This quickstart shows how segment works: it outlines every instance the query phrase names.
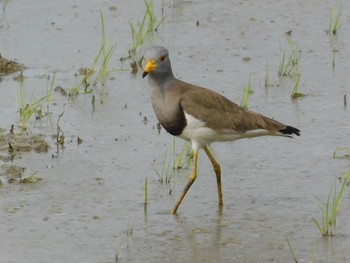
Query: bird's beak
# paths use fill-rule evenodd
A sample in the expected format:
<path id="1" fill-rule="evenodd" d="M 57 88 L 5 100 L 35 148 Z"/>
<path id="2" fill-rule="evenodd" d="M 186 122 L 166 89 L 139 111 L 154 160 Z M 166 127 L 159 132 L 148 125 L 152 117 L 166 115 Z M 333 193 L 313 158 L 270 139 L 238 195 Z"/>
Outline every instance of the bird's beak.
<path id="1" fill-rule="evenodd" d="M 155 60 L 151 60 L 147 62 L 143 72 L 142 77 L 143 78 L 148 75 L 148 74 L 153 72 L 156 67 L 156 62 Z"/>

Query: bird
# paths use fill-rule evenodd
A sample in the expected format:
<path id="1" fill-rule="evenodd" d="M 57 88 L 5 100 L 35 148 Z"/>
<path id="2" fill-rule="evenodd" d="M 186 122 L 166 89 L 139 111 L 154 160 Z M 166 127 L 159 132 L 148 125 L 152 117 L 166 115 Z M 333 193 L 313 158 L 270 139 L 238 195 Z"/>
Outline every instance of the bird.
<path id="1" fill-rule="evenodd" d="M 176 78 L 173 73 L 168 50 L 161 46 L 151 46 L 145 50 L 143 57 L 145 65 L 143 69 L 142 78 L 148 77 L 148 83 L 150 87 L 151 101 L 156 117 L 163 128 L 169 133 L 174 136 L 179 137 L 191 143 L 193 155 L 193 162 L 192 171 L 189 176 L 188 181 L 184 189 L 171 212 L 172 214 L 176 214 L 179 207 L 187 193 L 197 177 L 198 152 L 202 148 L 212 164 L 216 177 L 219 207 L 223 207 L 223 202 L 221 180 L 221 169 L 220 165 L 214 156 L 210 148 L 210 144 L 216 142 L 234 141 L 240 139 L 251 138 L 263 136 L 278 136 L 293 137 L 293 135 L 300 136 L 300 129 L 287 125 L 273 119 L 245 109 L 215 91 L 186 82 Z"/>

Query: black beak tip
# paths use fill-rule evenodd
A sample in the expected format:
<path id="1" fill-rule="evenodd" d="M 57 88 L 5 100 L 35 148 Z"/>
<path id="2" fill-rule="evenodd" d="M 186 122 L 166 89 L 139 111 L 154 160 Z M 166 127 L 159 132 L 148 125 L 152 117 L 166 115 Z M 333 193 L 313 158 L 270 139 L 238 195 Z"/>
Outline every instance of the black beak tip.
<path id="1" fill-rule="evenodd" d="M 142 78 L 146 77 L 148 74 L 148 72 L 144 71 L 142 75 Z"/>

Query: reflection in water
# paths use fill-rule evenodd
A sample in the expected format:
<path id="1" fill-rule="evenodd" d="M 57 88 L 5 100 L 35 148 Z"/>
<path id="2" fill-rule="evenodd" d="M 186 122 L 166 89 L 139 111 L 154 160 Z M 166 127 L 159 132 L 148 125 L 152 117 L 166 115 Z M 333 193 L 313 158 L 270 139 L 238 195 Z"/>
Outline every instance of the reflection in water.
<path id="1" fill-rule="evenodd" d="M 204 217 L 199 217 L 198 220 L 194 220 L 181 215 L 175 215 L 174 218 L 178 227 L 176 227 L 180 232 L 184 233 L 183 237 L 181 238 L 182 242 L 179 242 L 177 247 L 173 250 L 175 255 L 180 256 L 184 256 L 180 253 L 187 247 L 187 254 L 186 258 L 187 262 L 215 262 L 221 258 L 220 253 L 220 248 L 223 243 L 223 240 L 221 240 L 221 232 L 226 226 L 221 224 L 222 218 L 223 208 L 218 206 L 217 209 L 217 218 L 215 219 L 211 218 L 209 223 L 207 220 L 209 220 Z M 208 225 L 206 224 L 202 225 L 203 221 L 210 224 Z"/>

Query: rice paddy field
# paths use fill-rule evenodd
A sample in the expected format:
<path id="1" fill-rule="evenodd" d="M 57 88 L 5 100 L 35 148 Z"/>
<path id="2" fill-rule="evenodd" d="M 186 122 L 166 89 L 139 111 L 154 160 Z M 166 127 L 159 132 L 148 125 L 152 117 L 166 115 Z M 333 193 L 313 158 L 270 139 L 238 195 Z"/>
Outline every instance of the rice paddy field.
<path id="1" fill-rule="evenodd" d="M 248 262 L 350 262 L 350 190 L 348 185 L 350 176 L 350 73 L 350 1 L 236 1 L 126 0 L 24 1 L 2 0 L 0 14 L 0 262 L 12 263 L 23 262 Z M 142 55 L 145 48 L 155 44 L 164 46 L 169 50 L 174 74 L 180 79 L 212 89 L 248 109 L 301 129 L 301 136 L 294 139 L 267 137 L 211 145 L 221 166 L 224 204 L 222 209 L 218 207 L 215 173 L 204 153 L 200 151 L 198 177 L 175 216 L 170 213 L 191 172 L 191 154 L 184 142 L 160 129 L 151 105 L 147 80 L 142 78 Z"/>

